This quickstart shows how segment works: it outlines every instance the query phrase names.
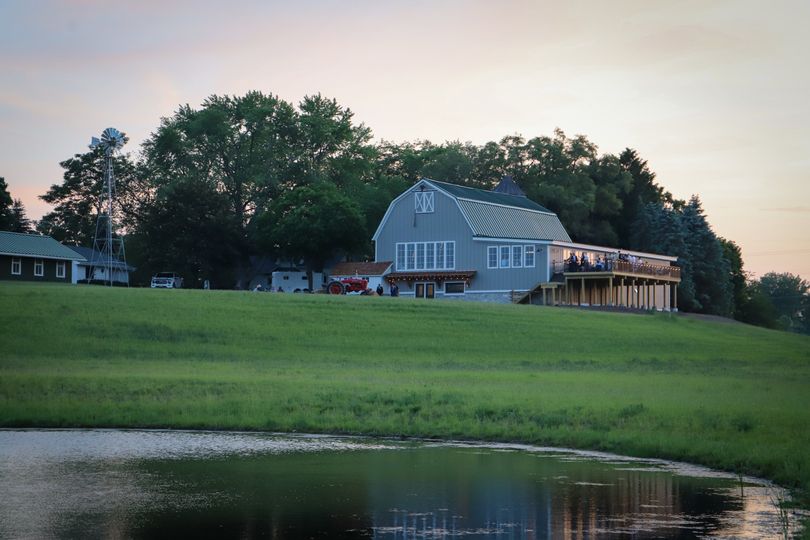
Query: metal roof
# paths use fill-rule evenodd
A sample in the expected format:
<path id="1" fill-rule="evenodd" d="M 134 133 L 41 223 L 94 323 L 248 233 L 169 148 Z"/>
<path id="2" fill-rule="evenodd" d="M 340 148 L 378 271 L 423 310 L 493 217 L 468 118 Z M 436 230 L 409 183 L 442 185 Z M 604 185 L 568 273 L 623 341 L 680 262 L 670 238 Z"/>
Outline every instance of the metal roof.
<path id="1" fill-rule="evenodd" d="M 543 213 L 513 207 L 509 207 L 483 203 L 469 200 L 459 199 L 458 203 L 462 211 L 466 216 L 473 230 L 474 235 L 483 237 L 537 240 L 553 240 L 571 242 L 570 237 L 555 214 Z"/>
<path id="2" fill-rule="evenodd" d="M 425 180 L 458 199 L 466 199 L 486 203 L 506 206 L 531 210 L 553 214 L 553 212 L 523 196 L 516 195 L 467 187 L 428 179 Z"/>
<path id="3" fill-rule="evenodd" d="M 113 259 L 111 264 L 107 263 L 107 258 L 100 252 L 91 248 L 78 246 L 68 246 L 74 251 L 80 255 L 86 260 L 79 263 L 83 266 L 89 266 L 92 264 L 99 266 L 111 266 L 118 269 L 125 269 L 128 271 L 134 271 L 136 268 L 119 260 Z"/>
<path id="4" fill-rule="evenodd" d="M 527 197 L 523 191 L 514 181 L 512 175 L 504 175 L 498 185 L 491 191 L 522 197 Z"/>
<path id="5" fill-rule="evenodd" d="M 387 270 L 391 267 L 393 261 L 381 261 L 379 262 L 342 262 L 338 263 L 332 267 L 329 273 L 332 276 L 350 276 L 357 275 L 380 276 L 384 275 Z"/>
<path id="6" fill-rule="evenodd" d="M 34 234 L 29 234 L 0 231 L 0 255 L 34 257 L 46 259 L 73 260 L 81 261 L 85 258 L 68 247 L 63 245 L 49 236 Z"/>

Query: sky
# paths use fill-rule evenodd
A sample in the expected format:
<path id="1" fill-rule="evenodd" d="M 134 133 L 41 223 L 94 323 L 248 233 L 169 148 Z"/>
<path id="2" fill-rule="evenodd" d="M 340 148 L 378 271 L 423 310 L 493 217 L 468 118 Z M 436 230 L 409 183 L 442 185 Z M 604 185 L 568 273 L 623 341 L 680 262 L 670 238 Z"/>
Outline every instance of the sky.
<path id="1" fill-rule="evenodd" d="M 141 142 L 183 103 L 197 108 L 208 95 L 263 90 L 294 103 L 319 92 L 350 108 L 380 141 L 457 140 L 480 144 L 515 133 L 528 137 L 551 135 L 556 127 L 569 135 L 584 134 L 604 153 L 618 153 L 630 146 L 656 171 L 658 182 L 680 199 L 699 194 L 714 232 L 741 245 L 746 270 L 758 276 L 770 271 L 789 272 L 810 278 L 810 36 L 810 1 L 790 1 L 520 1 L 219 1 L 61 1 L 0 0 L 0 170 L 13 197 L 22 199 L 30 218 L 39 218 L 51 208 L 37 197 L 62 180 L 59 162 L 86 150 L 89 139 L 112 125 L 131 136 L 126 149 L 136 156 Z"/>

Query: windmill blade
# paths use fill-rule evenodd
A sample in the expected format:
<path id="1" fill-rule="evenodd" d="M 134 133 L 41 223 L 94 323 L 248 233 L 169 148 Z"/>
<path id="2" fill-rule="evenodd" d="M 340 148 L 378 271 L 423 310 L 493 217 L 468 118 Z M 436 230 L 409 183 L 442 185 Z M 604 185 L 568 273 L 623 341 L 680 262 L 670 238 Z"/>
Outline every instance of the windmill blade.
<path id="1" fill-rule="evenodd" d="M 116 129 L 111 127 L 104 130 L 101 137 L 101 143 L 106 151 L 113 152 L 121 148 L 127 141 L 125 134 L 120 132 Z"/>

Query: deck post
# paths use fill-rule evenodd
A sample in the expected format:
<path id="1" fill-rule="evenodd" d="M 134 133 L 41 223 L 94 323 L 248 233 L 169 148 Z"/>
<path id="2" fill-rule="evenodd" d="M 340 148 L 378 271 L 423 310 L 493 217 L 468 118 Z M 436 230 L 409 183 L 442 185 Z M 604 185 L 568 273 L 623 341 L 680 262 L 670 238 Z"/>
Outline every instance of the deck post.
<path id="1" fill-rule="evenodd" d="M 649 280 L 645 278 L 645 310 L 649 310 L 650 306 L 650 289 Z"/>
<path id="2" fill-rule="evenodd" d="M 625 293 L 624 284 L 624 277 L 622 277 L 620 281 L 620 287 L 618 291 L 617 290 L 619 298 L 618 303 L 620 307 L 626 307 L 624 303 L 624 297 Z"/>
<path id="3" fill-rule="evenodd" d="M 675 311 L 678 311 L 678 285 L 676 282 L 675 287 L 675 295 L 672 297 L 675 301 Z"/>
<path id="4" fill-rule="evenodd" d="M 567 276 L 565 279 L 565 297 L 564 302 L 566 305 L 570 305 L 569 280 Z"/>
<path id="5" fill-rule="evenodd" d="M 584 297 L 585 287 L 585 282 L 584 275 L 581 279 L 581 283 L 580 294 L 578 298 L 578 306 L 582 307 L 582 302 Z"/>
<path id="6" fill-rule="evenodd" d="M 653 281 L 653 310 L 657 310 L 657 281 Z"/>

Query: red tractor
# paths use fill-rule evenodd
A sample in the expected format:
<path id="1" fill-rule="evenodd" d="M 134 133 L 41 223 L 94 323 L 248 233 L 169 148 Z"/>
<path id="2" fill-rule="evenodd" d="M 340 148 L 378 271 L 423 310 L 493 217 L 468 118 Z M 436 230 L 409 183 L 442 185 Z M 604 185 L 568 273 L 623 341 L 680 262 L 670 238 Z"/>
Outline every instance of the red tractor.
<path id="1" fill-rule="evenodd" d="M 368 280 L 357 277 L 350 278 L 345 278 L 329 282 L 326 289 L 328 293 L 337 295 L 339 294 L 356 293 L 365 294 L 368 290 Z"/>

